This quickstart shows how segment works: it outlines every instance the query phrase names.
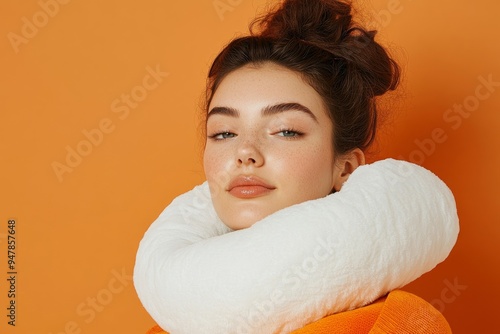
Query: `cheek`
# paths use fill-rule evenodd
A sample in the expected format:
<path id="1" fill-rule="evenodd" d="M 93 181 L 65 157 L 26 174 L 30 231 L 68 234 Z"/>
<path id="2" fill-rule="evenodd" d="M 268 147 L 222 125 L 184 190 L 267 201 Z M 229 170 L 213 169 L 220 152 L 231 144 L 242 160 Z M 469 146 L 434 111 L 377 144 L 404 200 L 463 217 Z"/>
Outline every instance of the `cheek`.
<path id="1" fill-rule="evenodd" d="M 208 178 L 212 171 L 214 167 L 215 160 L 213 158 L 209 149 L 207 148 L 206 148 L 203 155 L 203 165 L 205 173 L 207 177 Z"/>
<path id="2" fill-rule="evenodd" d="M 203 162 L 205 175 L 209 184 L 211 188 L 219 187 L 223 187 L 227 183 L 229 178 L 229 174 L 226 170 L 227 158 L 222 153 L 218 151 L 212 150 L 209 148 L 205 150 Z"/>
<path id="3" fill-rule="evenodd" d="M 297 192 L 303 194 L 307 197 L 316 196 L 318 192 L 322 196 L 324 191 L 328 191 L 333 179 L 333 154 L 329 145 L 318 144 L 313 147 L 309 146 L 299 149 L 295 149 L 284 156 L 277 167 L 276 172 L 281 174 L 288 187 L 297 188 Z M 279 153 L 284 155 L 284 152 Z"/>
<path id="4" fill-rule="evenodd" d="M 208 181 L 211 181 L 213 177 L 213 173 L 217 170 L 218 166 L 217 165 L 217 160 L 214 155 L 210 149 L 211 148 L 206 148 L 204 152 L 203 160 L 203 164 L 205 175 Z"/>
<path id="5" fill-rule="evenodd" d="M 296 173 L 300 173 L 305 174 L 331 167 L 332 156 L 330 148 L 322 143 L 318 143 L 315 145 L 305 145 L 302 147 L 296 147 L 288 152 L 278 153 L 283 155 L 287 168 Z M 310 176 L 314 178 L 314 175 Z"/>

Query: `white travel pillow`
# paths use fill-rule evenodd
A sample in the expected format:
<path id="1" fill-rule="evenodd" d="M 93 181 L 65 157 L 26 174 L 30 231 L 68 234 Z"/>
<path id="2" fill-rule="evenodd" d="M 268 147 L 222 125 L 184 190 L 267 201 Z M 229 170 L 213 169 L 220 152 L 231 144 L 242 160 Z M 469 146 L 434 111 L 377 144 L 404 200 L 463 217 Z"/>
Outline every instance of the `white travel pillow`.
<path id="1" fill-rule="evenodd" d="M 212 205 L 209 188 L 206 182 L 174 199 L 145 233 L 138 250 L 134 272 L 134 284 L 141 302 L 152 317 L 161 327 L 172 334 L 229 333 L 288 333 L 330 314 L 360 307 L 370 303 L 392 290 L 402 287 L 432 269 L 447 257 L 457 239 L 459 228 L 454 197 L 446 185 L 430 171 L 409 162 L 387 159 L 357 168 L 339 192 L 280 210 L 244 230 L 232 231 L 221 222 Z"/>

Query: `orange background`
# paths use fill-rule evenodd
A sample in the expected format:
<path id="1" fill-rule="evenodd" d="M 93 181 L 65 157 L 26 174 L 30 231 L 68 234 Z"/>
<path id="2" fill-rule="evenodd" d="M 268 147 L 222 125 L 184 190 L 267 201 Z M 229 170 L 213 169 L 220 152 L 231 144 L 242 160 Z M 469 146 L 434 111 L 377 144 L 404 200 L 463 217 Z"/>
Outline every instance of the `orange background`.
<path id="1" fill-rule="evenodd" d="M 0 4 L 0 143 L 1 147 L 0 204 L 0 332 L 5 333 L 143 333 L 154 324 L 137 299 L 131 280 L 137 245 L 148 226 L 175 196 L 204 181 L 198 124 L 206 72 L 212 59 L 230 38 L 246 32 L 248 22 L 263 8 L 266 0 L 174 1 L 68 1 L 55 7 L 55 0 L 3 0 Z M 499 170 L 500 87 L 481 87 L 480 77 L 500 82 L 500 41 L 499 3 L 490 1 L 480 4 L 464 0 L 380 0 L 363 2 L 365 21 L 380 31 L 380 40 L 390 45 L 404 69 L 404 80 L 380 136 L 373 159 L 395 157 L 417 162 L 439 175 L 454 191 L 462 224 L 460 238 L 449 259 L 407 287 L 442 310 L 456 333 L 490 333 L 498 327 L 500 216 L 498 208 Z M 7 326 L 7 220 L 16 218 L 17 327 Z M 65 164 L 69 150 L 78 148 L 86 155 L 57 177 L 53 162 Z M 148 68 L 169 74 L 144 83 Z M 133 93 L 140 102 L 128 106 L 120 101 L 123 95 Z M 469 111 L 461 116 L 449 109 L 465 103 Z M 86 133 L 94 134 L 94 144 L 85 146 Z M 226 11 L 218 13 L 213 5 L 226 4 Z"/>

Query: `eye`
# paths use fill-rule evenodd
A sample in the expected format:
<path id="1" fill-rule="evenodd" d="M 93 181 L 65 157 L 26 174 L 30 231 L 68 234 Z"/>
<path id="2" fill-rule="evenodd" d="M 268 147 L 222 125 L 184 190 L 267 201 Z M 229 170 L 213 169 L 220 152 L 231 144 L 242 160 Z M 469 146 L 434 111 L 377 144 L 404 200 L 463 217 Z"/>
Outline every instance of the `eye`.
<path id="1" fill-rule="evenodd" d="M 212 135 L 208 136 L 208 138 L 215 140 L 222 140 L 235 137 L 236 136 L 234 133 L 228 132 L 219 132 L 221 133 L 216 133 Z"/>
<path id="2" fill-rule="evenodd" d="M 303 133 L 296 131 L 295 131 L 292 129 L 285 129 L 287 130 L 282 130 L 278 132 L 278 135 L 283 137 L 292 138 L 299 137 L 304 134 Z"/>

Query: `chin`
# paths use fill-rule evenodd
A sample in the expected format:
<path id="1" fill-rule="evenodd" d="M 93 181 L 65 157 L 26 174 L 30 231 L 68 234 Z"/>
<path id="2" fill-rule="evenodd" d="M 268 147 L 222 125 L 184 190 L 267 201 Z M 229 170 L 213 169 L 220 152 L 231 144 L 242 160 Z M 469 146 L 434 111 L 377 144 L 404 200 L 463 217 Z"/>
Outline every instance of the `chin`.
<path id="1" fill-rule="evenodd" d="M 216 211 L 223 223 L 230 228 L 234 230 L 238 230 L 248 228 L 257 222 L 278 211 L 282 208 L 288 206 L 277 202 L 271 198 L 267 197 L 267 198 L 262 197 L 254 200 L 235 200 L 230 197 L 230 200 L 225 199 L 222 201 L 214 200 L 214 206 Z"/>
<path id="2" fill-rule="evenodd" d="M 236 215 L 230 215 L 230 217 L 226 217 L 222 220 L 225 225 L 234 230 L 238 230 L 248 228 L 257 222 L 264 218 L 270 214 L 251 212 L 247 212 L 245 215 L 245 212 L 240 212 Z"/>
<path id="3" fill-rule="evenodd" d="M 223 220 L 224 224 L 230 228 L 234 230 L 238 230 L 248 228 L 250 227 L 258 221 L 261 219 L 255 219 L 257 218 L 252 219 L 248 219 L 234 218 L 233 219 Z"/>

